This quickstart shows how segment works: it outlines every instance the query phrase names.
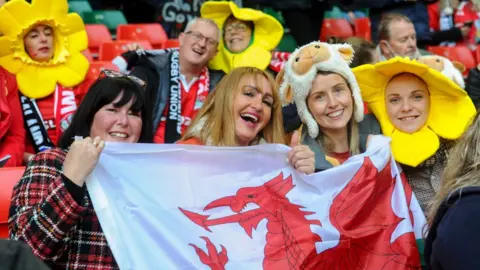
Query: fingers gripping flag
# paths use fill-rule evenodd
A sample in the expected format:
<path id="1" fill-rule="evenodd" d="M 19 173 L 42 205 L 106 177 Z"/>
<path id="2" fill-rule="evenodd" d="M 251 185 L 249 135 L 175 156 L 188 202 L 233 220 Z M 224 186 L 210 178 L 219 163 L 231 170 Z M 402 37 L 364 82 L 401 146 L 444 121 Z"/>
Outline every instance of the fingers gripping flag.
<path id="1" fill-rule="evenodd" d="M 421 239 L 425 218 L 412 191 L 392 157 L 388 139 L 382 136 L 374 136 L 366 153 L 352 157 L 343 165 L 309 176 L 299 174 L 285 161 L 289 147 L 278 145 L 266 145 L 237 148 L 223 148 L 176 145 L 107 144 L 98 165 L 87 182 L 88 191 L 108 242 L 121 269 L 291 269 L 420 269 L 419 255 L 415 240 Z"/>

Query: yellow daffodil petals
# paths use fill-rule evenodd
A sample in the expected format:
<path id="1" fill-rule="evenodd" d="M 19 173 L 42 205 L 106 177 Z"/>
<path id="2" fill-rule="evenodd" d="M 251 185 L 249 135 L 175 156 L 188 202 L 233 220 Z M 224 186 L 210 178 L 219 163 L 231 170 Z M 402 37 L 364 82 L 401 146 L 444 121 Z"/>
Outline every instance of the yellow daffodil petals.
<path id="1" fill-rule="evenodd" d="M 23 0 L 12 0 L 3 5 L 0 9 L 0 32 L 5 36 L 12 40 L 16 39 L 18 34 L 22 32 L 25 28 L 29 26 L 32 20 L 32 18 L 36 18 L 36 11 L 31 8 L 30 4 Z"/>
<path id="2" fill-rule="evenodd" d="M 36 99 L 43 98 L 48 96 L 54 92 L 56 87 L 56 77 L 57 67 L 45 67 L 39 68 L 35 66 L 25 65 L 23 69 L 16 75 L 17 82 L 20 92 L 24 95 L 30 98 Z"/>
<path id="3" fill-rule="evenodd" d="M 83 81 L 88 71 L 89 63 L 85 56 L 80 53 L 75 53 L 69 56 L 69 60 L 66 64 L 56 67 L 56 77 L 58 78 L 58 82 L 63 86 L 69 87 L 73 87 L 77 85 Z"/>
<path id="4" fill-rule="evenodd" d="M 476 111 L 475 107 L 471 99 L 466 94 L 460 98 L 454 98 L 447 96 L 431 96 L 430 116 L 428 122 L 429 127 L 442 138 L 453 140 L 459 138 L 463 133 L 470 123 L 471 119 L 475 115 Z M 456 108 L 454 109 L 447 109 L 449 108 Z"/>
<path id="5" fill-rule="evenodd" d="M 0 66 L 4 67 L 7 71 L 13 74 L 17 74 L 24 66 L 25 64 L 19 59 L 14 59 L 13 55 L 11 54 L 1 57 L 0 58 Z"/>
<path id="6" fill-rule="evenodd" d="M 13 42 L 12 42 L 5 37 L 0 37 L 0 57 L 3 57 L 8 55 L 11 54 L 11 49 L 13 45 Z"/>
<path id="7" fill-rule="evenodd" d="M 436 153 L 440 145 L 439 139 L 435 132 L 426 127 L 424 127 L 413 134 L 409 134 L 396 130 L 391 135 L 392 142 L 391 145 L 395 160 L 400 163 L 415 167 L 417 166 Z"/>

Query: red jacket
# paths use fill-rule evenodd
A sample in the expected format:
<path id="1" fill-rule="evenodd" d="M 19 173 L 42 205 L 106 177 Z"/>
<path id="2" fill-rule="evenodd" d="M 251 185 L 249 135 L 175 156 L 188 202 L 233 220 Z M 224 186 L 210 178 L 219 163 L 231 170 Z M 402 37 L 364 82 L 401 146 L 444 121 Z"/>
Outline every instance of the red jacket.
<path id="1" fill-rule="evenodd" d="M 23 161 L 23 155 L 25 151 L 25 134 L 24 123 L 18 93 L 18 89 L 15 77 L 2 68 L 0 66 L 0 159 L 9 153 L 11 157 L 5 166 L 9 166 L 13 167 L 22 165 Z"/>

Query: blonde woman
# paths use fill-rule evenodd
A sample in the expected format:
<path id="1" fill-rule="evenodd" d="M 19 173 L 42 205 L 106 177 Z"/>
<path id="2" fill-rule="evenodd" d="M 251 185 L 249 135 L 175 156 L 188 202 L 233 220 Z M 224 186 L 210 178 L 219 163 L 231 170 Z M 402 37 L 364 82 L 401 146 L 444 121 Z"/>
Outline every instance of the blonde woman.
<path id="1" fill-rule="evenodd" d="M 377 120 L 371 115 L 364 118 L 364 109 L 359 87 L 349 65 L 353 57 L 353 50 L 350 44 L 330 44 L 319 42 L 312 42 L 296 50 L 290 57 L 284 69 L 279 75 L 277 80 L 282 82 L 280 89 L 285 104 L 294 103 L 303 124 L 301 128 L 302 143 L 308 146 L 315 154 L 315 171 L 322 171 L 340 165 L 353 155 L 359 154 L 365 151 L 368 138 L 370 134 L 377 134 L 381 132 Z"/>
<path id="2" fill-rule="evenodd" d="M 480 249 L 478 245 L 480 238 L 478 231 L 480 227 L 480 119 L 478 113 L 471 125 L 453 149 L 444 171 L 441 188 L 433 200 L 428 217 L 430 229 L 425 244 L 425 258 L 429 269 L 440 269 L 444 270 L 457 269 L 477 269 L 480 265 Z"/>
<path id="3" fill-rule="evenodd" d="M 251 67 L 242 67 L 235 69 L 224 77 L 219 83 L 213 93 L 207 99 L 205 103 L 179 143 L 186 144 L 220 146 L 244 146 L 257 145 L 261 143 L 285 143 L 280 98 L 278 94 L 276 82 L 270 74 L 257 68 Z M 289 153 L 288 157 L 293 166 L 300 172 L 309 174 L 314 172 L 314 155 L 307 146 L 298 145 L 298 134 L 291 142 L 292 149 Z"/>

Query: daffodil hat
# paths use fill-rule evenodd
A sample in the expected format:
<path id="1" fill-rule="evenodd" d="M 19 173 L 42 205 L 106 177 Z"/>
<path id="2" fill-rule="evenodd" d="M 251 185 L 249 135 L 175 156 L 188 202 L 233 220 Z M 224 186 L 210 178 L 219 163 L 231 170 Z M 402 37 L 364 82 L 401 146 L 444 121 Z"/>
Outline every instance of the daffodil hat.
<path id="1" fill-rule="evenodd" d="M 392 138 L 392 152 L 396 160 L 400 163 L 415 167 L 436 153 L 440 145 L 440 138 L 454 140 L 460 137 L 468 126 L 476 111 L 472 101 L 465 91 L 454 82 L 438 71 L 414 60 L 407 58 L 396 57 L 387 61 L 381 62 L 374 65 L 370 64 L 360 66 L 353 69 L 362 93 L 363 100 L 367 103 L 370 110 L 379 121 L 384 135 Z M 385 98 L 385 90 L 391 78 L 400 73 L 408 73 L 416 75 L 426 83 L 430 97 L 430 110 L 426 124 L 419 130 L 411 134 L 400 131 L 391 122 L 387 114 Z"/>
<path id="2" fill-rule="evenodd" d="M 240 8 L 232 1 L 207 1 L 202 6 L 200 12 L 202 18 L 207 18 L 213 20 L 222 31 L 224 24 L 228 18 L 232 15 L 239 20 L 253 22 L 254 26 L 252 38 L 252 42 L 247 49 L 241 52 L 237 53 L 230 52 L 227 48 L 224 42 L 223 35 L 219 43 L 219 51 L 215 57 L 209 63 L 210 68 L 218 70 L 222 70 L 227 73 L 236 67 L 249 66 L 256 67 L 263 70 L 267 68 L 270 63 L 272 56 L 271 51 L 279 44 L 284 32 L 282 25 L 273 17 L 258 10 L 247 8 Z"/>
<path id="3" fill-rule="evenodd" d="M 0 31 L 3 35 L 0 39 L 0 65 L 16 76 L 20 92 L 27 97 L 36 99 L 48 96 L 55 91 L 57 83 L 66 87 L 74 87 L 83 81 L 87 73 L 89 66 L 88 61 L 81 52 L 87 48 L 88 44 L 87 34 L 81 17 L 75 13 L 68 13 L 68 2 L 64 0 L 32 0 L 31 4 L 23 0 L 13 0 L 8 2 L 0 8 Z M 52 26 L 54 39 L 54 54 L 52 59 L 47 62 L 39 62 L 32 59 L 25 50 L 24 37 L 31 29 L 40 24 Z"/>

